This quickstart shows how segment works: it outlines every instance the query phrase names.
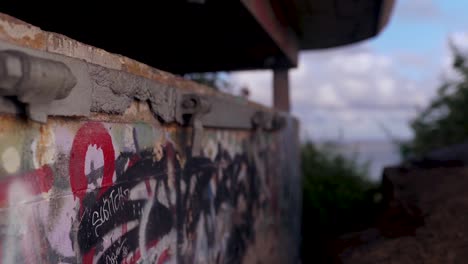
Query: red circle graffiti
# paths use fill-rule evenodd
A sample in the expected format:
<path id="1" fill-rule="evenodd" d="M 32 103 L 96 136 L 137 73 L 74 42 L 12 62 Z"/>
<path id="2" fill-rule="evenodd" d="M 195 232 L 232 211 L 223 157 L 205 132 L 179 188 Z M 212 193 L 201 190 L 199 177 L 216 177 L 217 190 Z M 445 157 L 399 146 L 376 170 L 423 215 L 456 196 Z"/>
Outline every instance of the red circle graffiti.
<path id="1" fill-rule="evenodd" d="M 70 157 L 69 165 L 70 183 L 74 197 L 79 199 L 82 204 L 86 192 L 88 181 L 87 177 L 85 174 L 85 163 L 88 147 L 93 145 L 99 148 L 103 151 L 104 161 L 103 179 L 99 193 L 100 197 L 112 184 L 112 180 L 115 168 L 115 154 L 112 142 L 112 139 L 107 130 L 101 123 L 91 122 L 83 125 L 78 131 L 73 142 Z M 81 210 L 83 206 L 81 205 Z"/>

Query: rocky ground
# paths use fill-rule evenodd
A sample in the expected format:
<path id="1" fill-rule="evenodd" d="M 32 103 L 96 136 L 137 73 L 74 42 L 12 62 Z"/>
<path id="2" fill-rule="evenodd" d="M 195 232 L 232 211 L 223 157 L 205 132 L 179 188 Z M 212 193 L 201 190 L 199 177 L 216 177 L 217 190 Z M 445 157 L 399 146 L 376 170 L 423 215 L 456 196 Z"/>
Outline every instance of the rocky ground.
<path id="1" fill-rule="evenodd" d="M 383 179 L 384 197 L 384 209 L 374 227 L 361 232 L 346 235 L 334 242 L 333 247 L 336 263 L 364 264 L 369 263 L 396 263 L 400 264 L 429 263 L 468 263 L 468 167 L 459 166 L 455 167 L 423 168 L 389 168 L 385 170 Z"/>

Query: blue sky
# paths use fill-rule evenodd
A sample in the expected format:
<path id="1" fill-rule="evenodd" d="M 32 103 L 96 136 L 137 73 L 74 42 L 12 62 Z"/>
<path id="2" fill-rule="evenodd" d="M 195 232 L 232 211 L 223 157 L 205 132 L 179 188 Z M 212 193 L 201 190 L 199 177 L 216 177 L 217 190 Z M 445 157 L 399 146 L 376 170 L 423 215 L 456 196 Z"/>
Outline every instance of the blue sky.
<path id="1" fill-rule="evenodd" d="M 431 99 L 442 79 L 450 77 L 450 54 L 447 44 L 449 36 L 464 50 L 468 51 L 468 0 L 397 0 L 391 21 L 378 37 L 355 45 L 333 49 L 303 52 L 300 56 L 299 68 L 291 70 L 291 84 L 292 112 L 300 119 L 302 137 L 318 140 L 387 140 L 389 131 L 393 137 L 406 139 L 412 136 L 408 123 Z M 251 91 L 251 99 L 271 106 L 271 71 L 250 71 L 231 74 L 234 83 L 248 86 Z"/>

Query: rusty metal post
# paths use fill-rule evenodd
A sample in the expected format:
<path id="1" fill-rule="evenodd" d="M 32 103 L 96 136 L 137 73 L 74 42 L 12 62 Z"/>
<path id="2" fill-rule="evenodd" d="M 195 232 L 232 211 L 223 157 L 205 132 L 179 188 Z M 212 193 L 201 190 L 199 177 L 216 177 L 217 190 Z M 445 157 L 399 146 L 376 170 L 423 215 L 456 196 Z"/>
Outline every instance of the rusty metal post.
<path id="1" fill-rule="evenodd" d="M 286 112 L 290 112 L 289 84 L 289 74 L 288 69 L 273 69 L 273 105 L 275 109 L 280 110 Z"/>

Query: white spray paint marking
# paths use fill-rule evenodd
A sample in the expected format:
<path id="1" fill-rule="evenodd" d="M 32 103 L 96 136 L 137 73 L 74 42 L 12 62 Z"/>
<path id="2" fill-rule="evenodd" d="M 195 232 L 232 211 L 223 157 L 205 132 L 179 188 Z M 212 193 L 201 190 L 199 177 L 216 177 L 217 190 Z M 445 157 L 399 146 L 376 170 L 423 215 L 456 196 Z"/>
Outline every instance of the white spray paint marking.
<path id="1" fill-rule="evenodd" d="M 143 213 L 141 219 L 141 223 L 139 229 L 139 246 L 141 254 L 141 259 L 143 260 L 143 264 L 148 262 L 147 256 L 146 241 L 147 241 L 146 236 L 146 228 L 148 224 L 151 209 L 154 203 L 154 199 L 150 198 L 148 202 L 146 204 L 143 210 Z"/>
<path id="2" fill-rule="evenodd" d="M 18 183 L 13 183 L 9 188 L 8 193 L 9 209 L 6 240 L 2 243 L 4 246 L 2 263 L 7 264 L 12 263 L 16 263 L 16 257 L 22 252 L 21 245 L 21 241 L 27 230 L 28 225 L 26 220 L 30 217 L 29 210 L 24 210 L 26 209 L 17 202 L 23 199 L 28 199 L 29 195 L 26 189 L 22 184 Z"/>
<path id="3" fill-rule="evenodd" d="M 3 166 L 7 173 L 11 173 L 10 174 L 18 172 L 19 169 L 21 164 L 21 160 L 20 155 L 17 149 L 13 147 L 8 147 L 2 154 L 2 162 Z"/>
<path id="4" fill-rule="evenodd" d="M 102 149 L 97 147 L 96 145 L 90 145 L 87 150 L 85 160 L 85 174 L 88 175 L 91 171 L 91 169 L 95 169 L 100 168 L 104 166 L 104 155 Z"/>
<path id="5" fill-rule="evenodd" d="M 185 181 L 181 181 L 180 183 L 181 193 L 184 194 L 185 194 L 186 190 L 186 185 Z"/>
<path id="6" fill-rule="evenodd" d="M 169 190 L 174 190 L 176 189 L 176 185 L 175 187 L 174 183 L 176 181 L 175 176 L 176 170 L 172 161 L 170 160 L 172 159 L 168 159 L 167 165 L 168 171 L 168 184 Z M 173 191 L 168 193 L 170 199 L 169 203 L 172 204 L 176 204 L 176 193 L 177 192 Z M 180 187 L 185 189 L 186 188 L 185 183 L 184 186 L 185 187 Z M 185 182 L 183 180 L 182 182 L 183 184 Z M 184 189 L 183 194 L 185 191 Z"/>
<path id="7" fill-rule="evenodd" d="M 167 197 L 169 196 L 166 194 L 166 190 L 165 190 L 163 182 L 161 181 L 157 190 L 155 191 L 157 191 L 156 196 L 157 194 L 157 200 L 166 207 L 169 208 L 170 208 L 170 201 L 168 201 Z M 154 187 L 153 190 L 155 189 Z"/>
<path id="8" fill-rule="evenodd" d="M 117 263 L 112 260 L 121 253 L 124 258 L 128 255 L 129 251 L 126 239 L 122 237 L 126 234 L 122 232 L 122 226 L 117 226 L 112 230 L 105 235 L 102 239 L 102 249 L 96 256 L 95 260 L 98 260 L 105 255 L 104 254 L 116 241 L 120 241 L 119 243 L 119 247 L 114 254 L 112 259 L 106 259 L 105 263 Z M 126 223 L 127 227 L 127 233 L 134 229 L 138 226 L 138 221 L 131 221 Z"/>
<path id="9" fill-rule="evenodd" d="M 50 216 L 49 204 L 48 202 L 42 203 L 38 206 L 37 211 L 40 217 L 41 225 L 48 227 L 46 234 L 47 239 L 53 249 L 58 253 L 64 256 L 69 257 L 74 256 L 75 252 L 73 248 L 73 243 L 69 234 L 69 231 L 72 230 L 72 222 L 69 218 L 70 215 L 74 215 L 76 204 L 72 196 L 66 196 L 61 199 L 61 203 L 60 212 L 54 217 Z"/>
<path id="10" fill-rule="evenodd" d="M 41 139 L 35 138 L 31 145 L 31 150 L 33 154 L 33 158 L 32 158 L 34 166 L 36 169 L 41 167 L 47 164 L 51 164 L 55 163 L 56 150 L 55 141 L 55 132 L 51 129 L 46 127 L 47 132 L 44 134 L 48 136 L 41 135 Z M 39 151 L 41 155 L 36 155 Z"/>
<path id="11" fill-rule="evenodd" d="M 175 229 L 171 229 L 171 231 L 160 240 L 155 247 L 148 249 L 148 254 L 150 259 L 154 259 L 155 260 L 160 258 L 165 250 L 166 250 L 170 251 L 168 252 L 170 256 L 165 262 L 162 263 L 167 264 L 175 264 L 176 262 L 176 258 L 172 257 L 173 253 L 172 252 L 172 248 L 176 248 L 177 235 L 177 231 Z"/>
<path id="12" fill-rule="evenodd" d="M 150 197 L 147 190 L 145 181 L 141 181 L 143 182 L 140 182 L 136 185 L 130 191 L 129 199 L 132 200 L 145 200 L 150 199 Z M 154 179 L 150 179 L 150 183 L 155 181 Z"/>
<path id="13" fill-rule="evenodd" d="M 70 153 L 76 132 L 77 131 L 70 131 L 68 128 L 59 126 L 55 127 L 54 131 L 55 139 L 54 137 L 54 142 L 56 150 L 56 153 Z"/>
<path id="14" fill-rule="evenodd" d="M 123 133 L 123 140 L 122 144 L 119 144 L 121 148 L 121 151 L 136 153 L 136 149 L 134 141 L 133 126 L 128 124 L 126 125 L 125 125 Z"/>
<path id="15" fill-rule="evenodd" d="M 203 235 L 196 236 L 196 246 L 195 250 L 194 263 L 209 263 L 210 253 L 210 249 L 209 247 L 207 238 L 205 234 L 205 215 L 202 214 L 200 217 L 199 224 L 198 222 L 196 234 L 201 234 Z"/>
<path id="16" fill-rule="evenodd" d="M 216 142 L 214 140 L 208 139 L 204 148 L 205 154 L 212 160 L 214 160 L 216 157 L 218 151 L 218 147 Z"/>

